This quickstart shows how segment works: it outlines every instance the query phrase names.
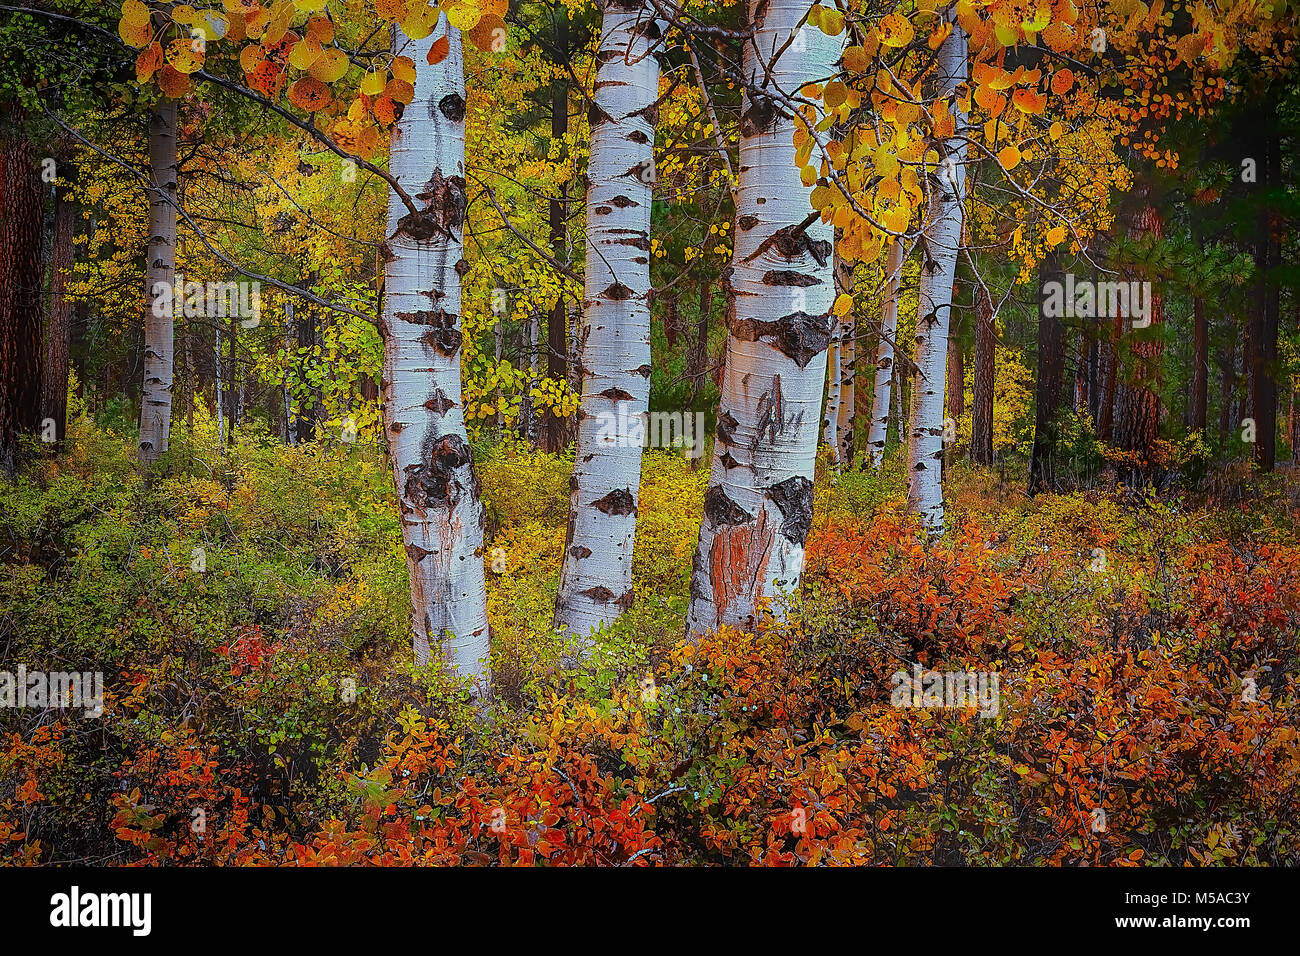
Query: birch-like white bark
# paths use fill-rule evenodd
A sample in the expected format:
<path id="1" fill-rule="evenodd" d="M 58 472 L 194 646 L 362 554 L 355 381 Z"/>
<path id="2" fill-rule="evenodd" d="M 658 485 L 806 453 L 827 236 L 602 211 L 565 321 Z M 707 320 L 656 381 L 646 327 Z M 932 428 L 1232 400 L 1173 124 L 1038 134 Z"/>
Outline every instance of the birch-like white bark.
<path id="1" fill-rule="evenodd" d="M 840 327 L 832 315 L 832 332 L 827 354 L 827 392 L 822 425 L 822 443 L 828 446 L 831 464 L 839 464 L 838 424 L 840 413 L 842 384 L 840 346 L 839 340 Z"/>
<path id="2" fill-rule="evenodd" d="M 963 229 L 963 198 L 965 173 L 964 116 L 953 104 L 958 133 L 943 144 L 940 162 L 930 177 L 931 199 L 921 241 L 921 265 L 915 344 L 915 369 L 909 415 L 908 470 L 908 503 L 931 533 L 942 533 L 944 522 L 942 466 L 945 407 L 945 383 L 953 285 Z M 967 37 L 957 23 L 938 51 L 939 97 L 950 97 L 967 76 Z"/>
<path id="3" fill-rule="evenodd" d="M 605 0 L 590 118 L 592 128 L 586 202 L 586 259 L 584 307 L 579 341 L 582 395 L 571 490 L 570 515 L 555 614 L 555 625 L 582 641 L 617 618 L 633 600 L 632 565 L 644 429 L 650 386 L 649 236 L 654 175 L 654 106 L 658 97 L 660 69 L 654 52 L 661 32 L 651 3 L 638 0 Z"/>
<path id="4" fill-rule="evenodd" d="M 873 469 L 879 470 L 886 445 L 891 404 L 891 387 L 894 376 L 894 345 L 897 328 L 898 304 L 901 287 L 901 276 L 904 250 L 901 240 L 895 238 L 888 246 L 886 265 L 886 280 L 881 320 L 882 333 L 878 344 L 871 423 L 867 445 L 867 452 Z"/>
<path id="5" fill-rule="evenodd" d="M 728 333 L 712 469 L 692 575 L 688 630 L 695 636 L 723 624 L 753 627 L 761 599 L 782 596 L 798 586 L 812 516 L 814 472 L 834 295 L 832 227 L 817 219 L 800 231 L 811 211 L 810 188 L 802 184 L 792 139 L 798 121 L 767 90 L 790 94 L 833 73 L 843 40 L 799 24 L 810 8 L 809 0 L 750 0 L 750 18 L 755 34 L 745 45 L 743 67 L 747 89 L 742 113 L 734 254 L 721 283 L 728 300 Z"/>
<path id="6" fill-rule="evenodd" d="M 416 64 L 415 98 L 393 129 L 389 170 L 419 207 L 413 214 L 394 191 L 389 199 L 384 309 L 380 330 L 384 338 L 383 415 L 396 487 L 412 593 L 414 652 L 419 665 L 440 653 L 443 664 L 462 677 L 473 678 L 478 694 L 487 694 L 489 641 L 482 551 L 485 517 L 464 424 L 460 369 L 462 234 L 466 203 L 464 137 L 465 101 L 461 36 L 441 14 L 438 26 L 426 39 L 406 42 L 404 51 Z M 426 61 L 431 44 L 446 34 L 450 52 L 435 66 Z"/>
<path id="7" fill-rule="evenodd" d="M 149 214 L 149 235 L 145 274 L 144 371 L 138 450 L 141 461 L 152 462 L 168 449 L 174 378 L 174 319 L 173 315 L 178 212 L 176 205 L 178 190 L 177 104 L 175 100 L 163 99 L 152 111 L 149 121 L 148 144 L 150 164 Z"/>
<path id="8" fill-rule="evenodd" d="M 839 318 L 839 342 L 837 348 L 840 382 L 838 412 L 835 431 L 836 453 L 835 460 L 838 465 L 852 467 L 855 449 L 856 405 L 856 326 L 854 314 L 851 308 L 846 314 Z M 837 253 L 834 259 L 835 294 L 853 294 L 853 264 L 843 261 Z"/>

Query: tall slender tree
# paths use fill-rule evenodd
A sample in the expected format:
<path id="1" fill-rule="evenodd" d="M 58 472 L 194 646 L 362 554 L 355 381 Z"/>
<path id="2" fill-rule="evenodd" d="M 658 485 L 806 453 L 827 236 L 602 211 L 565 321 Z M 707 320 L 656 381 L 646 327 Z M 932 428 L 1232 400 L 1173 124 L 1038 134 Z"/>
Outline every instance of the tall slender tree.
<path id="1" fill-rule="evenodd" d="M 722 624 L 752 626 L 761 599 L 787 593 L 798 585 L 812 513 L 812 485 L 834 296 L 832 228 L 811 211 L 811 184 L 804 186 L 796 160 L 795 129 L 810 122 L 807 116 L 796 118 L 790 96 L 831 73 L 843 42 L 803 23 L 811 5 L 807 0 L 749 0 L 752 39 L 745 43 L 742 69 L 744 85 L 733 257 L 721 280 L 727 296 L 728 333 L 713 461 L 693 570 L 687 628 L 696 635 Z"/>
<path id="2" fill-rule="evenodd" d="M 985 466 L 992 466 L 994 458 L 993 421 L 994 405 L 996 333 L 991 296 L 987 288 L 981 285 L 976 290 L 976 314 L 974 362 L 972 388 L 972 437 L 970 455 L 972 462 Z"/>
<path id="3" fill-rule="evenodd" d="M 958 87 L 966 81 L 968 72 L 966 32 L 956 23 L 940 47 L 937 58 L 938 98 L 954 100 L 952 112 L 957 121 L 955 135 L 941 143 L 940 160 L 930 178 L 930 198 L 928 214 L 921 240 L 921 268 L 915 342 L 915 364 L 908 429 L 908 503 L 932 533 L 943 531 L 944 503 L 941 476 L 944 435 L 944 387 L 954 279 L 964 224 L 963 201 L 965 177 L 964 115 L 954 102 Z"/>
<path id="4" fill-rule="evenodd" d="M 660 73 L 657 55 L 661 30 L 648 0 L 605 0 L 590 114 L 592 131 L 587 191 L 585 297 L 581 331 L 582 398 L 571 490 L 570 514 L 555 616 L 556 626 L 582 639 L 613 620 L 633 602 L 632 565 L 645 420 L 650 392 L 650 232 L 654 171 L 654 120 Z"/>
<path id="5" fill-rule="evenodd" d="M 414 101 L 392 130 L 390 172 L 417 206 L 413 212 L 394 189 L 389 198 L 384 310 L 380 328 L 384 339 L 383 415 L 394 474 L 412 592 L 414 647 L 417 663 L 424 664 L 441 651 L 442 662 L 461 675 L 475 678 L 479 693 L 486 693 L 489 636 L 482 555 L 485 516 L 464 423 L 460 366 L 462 237 L 466 207 L 465 158 L 465 98 L 461 35 L 440 12 L 437 29 L 424 39 L 405 41 L 416 68 Z"/>
<path id="6" fill-rule="evenodd" d="M 138 456 L 145 462 L 156 460 L 169 446 L 174 370 L 174 330 L 173 309 L 175 281 L 178 213 L 177 204 L 179 169 L 177 137 L 177 102 L 165 97 L 154 107 L 149 119 L 148 139 L 150 166 L 149 201 L 149 234 L 145 276 L 144 367 Z"/>
<path id="7" fill-rule="evenodd" d="M 884 298 L 882 304 L 881 327 L 877 352 L 873 394 L 872 417 L 867 444 L 867 455 L 873 468 L 879 469 L 887 442 L 891 403 L 891 387 L 895 373 L 895 343 L 904 251 L 901 239 L 894 239 L 889 245 L 886 257 Z"/>

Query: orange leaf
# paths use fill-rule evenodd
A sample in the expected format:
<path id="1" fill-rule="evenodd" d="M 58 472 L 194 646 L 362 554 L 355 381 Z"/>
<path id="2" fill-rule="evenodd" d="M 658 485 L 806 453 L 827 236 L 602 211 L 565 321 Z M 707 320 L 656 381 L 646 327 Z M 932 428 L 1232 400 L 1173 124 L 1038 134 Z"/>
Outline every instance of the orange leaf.
<path id="1" fill-rule="evenodd" d="M 445 33 L 443 36 L 434 41 L 430 48 L 427 56 L 427 60 L 430 65 L 435 65 L 443 61 L 449 55 L 449 39 Z"/>

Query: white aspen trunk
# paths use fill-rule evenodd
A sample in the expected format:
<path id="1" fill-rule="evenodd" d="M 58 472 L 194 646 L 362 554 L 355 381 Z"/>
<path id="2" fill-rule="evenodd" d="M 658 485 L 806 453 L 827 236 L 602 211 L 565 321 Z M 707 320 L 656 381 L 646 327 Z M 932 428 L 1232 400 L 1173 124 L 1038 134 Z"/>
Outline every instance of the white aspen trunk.
<path id="1" fill-rule="evenodd" d="M 221 324 L 216 322 L 215 329 L 214 382 L 214 389 L 215 409 L 217 418 L 219 443 L 224 444 L 225 438 L 223 363 L 221 344 Z"/>
<path id="2" fill-rule="evenodd" d="M 460 368 L 462 233 L 466 204 L 464 153 L 465 102 L 461 36 L 441 14 L 438 27 L 424 40 L 405 41 L 403 50 L 416 64 L 415 98 L 392 131 L 390 172 L 417 204 L 413 214 L 394 191 L 389 198 L 383 319 L 384 357 L 382 389 L 384 424 L 393 467 L 411 586 L 415 659 L 421 666 L 438 654 L 446 668 L 475 681 L 476 694 L 487 697 L 490 636 L 482 556 L 485 516 L 464 423 Z M 427 63 L 429 47 L 444 34 L 449 40 L 449 54 L 435 66 Z"/>
<path id="3" fill-rule="evenodd" d="M 851 310 L 839 319 L 839 344 L 837 349 L 840 381 L 838 413 L 835 432 L 837 454 L 835 460 L 841 466 L 852 467 L 855 449 L 856 403 L 856 331 L 854 314 Z M 853 265 L 845 262 L 836 254 L 834 260 L 834 271 L 836 294 L 853 294 Z"/>
<path id="4" fill-rule="evenodd" d="M 886 266 L 886 280 L 881 320 L 882 333 L 878 344 L 871 423 L 867 445 L 867 452 L 873 469 L 879 470 L 886 445 L 891 406 L 891 387 L 894 376 L 894 344 L 897 328 L 898 302 L 901 289 L 901 276 L 904 250 L 901 239 L 893 239 L 888 248 Z"/>
<path id="5" fill-rule="evenodd" d="M 498 315 L 493 329 L 494 359 L 499 367 L 502 358 L 504 341 L 504 317 Z M 503 398 L 502 388 L 498 385 L 495 394 L 494 404 L 496 409 L 495 419 L 496 437 L 500 438 L 504 427 Z"/>
<path id="6" fill-rule="evenodd" d="M 839 338 L 840 328 L 832 316 L 833 328 L 827 354 L 827 377 L 825 409 L 822 424 L 822 443 L 829 447 L 831 464 L 839 465 L 838 425 L 841 405 L 841 359 Z"/>
<path id="7" fill-rule="evenodd" d="M 712 467 L 692 576 L 688 631 L 695 636 L 723 624 L 752 628 L 761 600 L 792 592 L 798 585 L 813 508 L 813 480 L 834 295 L 832 227 L 817 219 L 800 231 L 812 211 L 809 187 L 802 186 L 792 138 L 798 121 L 768 90 L 789 94 L 834 72 L 843 41 L 799 24 L 811 6 L 808 0 L 750 0 L 750 18 L 756 33 L 745 45 L 743 67 L 748 86 L 743 107 L 736 202 L 737 222 L 733 258 L 720 283 L 727 296 L 727 341 Z"/>
<path id="8" fill-rule="evenodd" d="M 150 115 L 148 143 L 150 166 L 149 235 L 145 273 L 144 372 L 138 448 L 140 461 L 153 462 L 168 449 L 174 380 L 174 319 L 173 314 L 178 212 L 176 206 L 178 190 L 177 104 L 173 99 L 163 99 Z"/>
<path id="9" fill-rule="evenodd" d="M 908 504 L 932 534 L 942 533 L 944 522 L 944 505 L 941 479 L 945 409 L 945 383 L 953 285 L 963 229 L 964 157 L 964 116 L 953 104 L 958 134 L 942 145 L 940 164 L 930 177 L 931 195 L 927 220 L 921 239 L 921 266 L 915 344 L 915 366 L 908 430 Z M 960 25 L 956 24 L 939 49 L 938 60 L 939 97 L 949 97 L 967 77 L 967 38 Z"/>
<path id="10" fill-rule="evenodd" d="M 650 3 L 639 0 L 605 0 L 591 111 L 591 140 L 587 196 L 585 294 L 580 339 L 581 409 L 579 414 L 568 529 L 554 623 L 581 641 L 617 618 L 633 601 L 632 563 L 644 427 L 650 388 L 649 236 L 654 175 L 654 105 L 658 97 L 660 68 L 653 52 L 660 34 Z"/>

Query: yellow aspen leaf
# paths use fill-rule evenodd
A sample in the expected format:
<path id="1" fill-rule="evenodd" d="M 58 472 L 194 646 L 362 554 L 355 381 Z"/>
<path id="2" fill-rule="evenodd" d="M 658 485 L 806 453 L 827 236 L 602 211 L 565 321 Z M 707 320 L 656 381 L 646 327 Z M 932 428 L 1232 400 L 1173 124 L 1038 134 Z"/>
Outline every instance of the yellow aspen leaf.
<path id="1" fill-rule="evenodd" d="M 857 73 L 865 72 L 870 67 L 870 61 L 863 47 L 855 45 L 847 48 L 842 57 L 842 62 L 846 70 Z"/>
<path id="2" fill-rule="evenodd" d="M 413 84 L 416 79 L 416 72 L 414 63 L 411 58 L 404 56 L 399 56 L 394 58 L 391 64 L 391 70 L 394 78 Z"/>
<path id="3" fill-rule="evenodd" d="M 938 50 L 939 48 L 952 32 L 953 26 L 951 22 L 942 22 L 936 26 L 927 39 L 927 44 L 931 50 Z"/>
<path id="4" fill-rule="evenodd" d="M 805 165 L 801 170 L 800 176 L 802 184 L 806 187 L 810 187 L 814 185 L 819 177 L 814 167 L 810 165 Z"/>
<path id="5" fill-rule="evenodd" d="M 369 72 L 362 80 L 359 89 L 362 94 L 369 96 L 376 96 L 383 92 L 387 79 L 386 73 L 382 71 Z"/>
<path id="6" fill-rule="evenodd" d="M 293 47 L 289 56 L 289 64 L 299 70 L 307 71 L 321 55 L 323 51 L 320 43 L 308 37 L 300 40 Z"/>
<path id="7" fill-rule="evenodd" d="M 1046 237 L 1046 242 L 1049 248 L 1054 247 L 1058 245 L 1066 239 L 1067 231 L 1064 226 L 1056 226 L 1049 230 Z"/>
<path id="8" fill-rule="evenodd" d="M 180 73 L 188 75 L 197 71 L 202 68 L 204 60 L 202 45 L 189 38 L 174 39 L 169 43 L 166 52 L 167 63 Z"/>
<path id="9" fill-rule="evenodd" d="M 313 63 L 310 69 L 310 76 L 326 84 L 332 83 L 343 77 L 347 72 L 350 66 L 350 62 L 346 53 L 342 49 L 332 47 L 323 51 L 321 56 Z"/>
<path id="10" fill-rule="evenodd" d="M 847 89 L 846 85 L 838 80 L 833 80 L 827 84 L 823 92 L 823 99 L 827 107 L 833 109 L 837 109 L 840 105 L 844 103 L 847 97 Z"/>
<path id="11" fill-rule="evenodd" d="M 1020 150 L 1015 145 L 1007 145 L 1000 150 L 997 154 L 998 161 L 1004 170 L 1010 171 L 1018 166 L 1022 157 Z"/>
<path id="12" fill-rule="evenodd" d="M 432 7 L 421 1 L 408 5 L 400 21 L 402 32 L 412 39 L 419 40 L 428 37 L 433 31 L 438 22 L 439 16 L 438 8 Z"/>
<path id="13" fill-rule="evenodd" d="M 843 32 L 845 23 L 843 14 L 839 10 L 831 8 L 823 8 L 819 25 L 822 32 L 829 36 L 838 36 Z"/>
<path id="14" fill-rule="evenodd" d="M 293 0 L 293 4 L 298 11 L 308 13 L 317 13 L 323 11 L 327 4 L 327 0 Z"/>
<path id="15" fill-rule="evenodd" d="M 914 30 L 907 18 L 897 13 L 886 15 L 879 24 L 879 42 L 884 45 L 895 48 L 905 47 L 915 36 Z"/>
<path id="16" fill-rule="evenodd" d="M 833 307 L 834 314 L 841 317 L 847 314 L 851 310 L 853 303 L 852 296 L 847 293 L 840 293 L 835 300 Z"/>

